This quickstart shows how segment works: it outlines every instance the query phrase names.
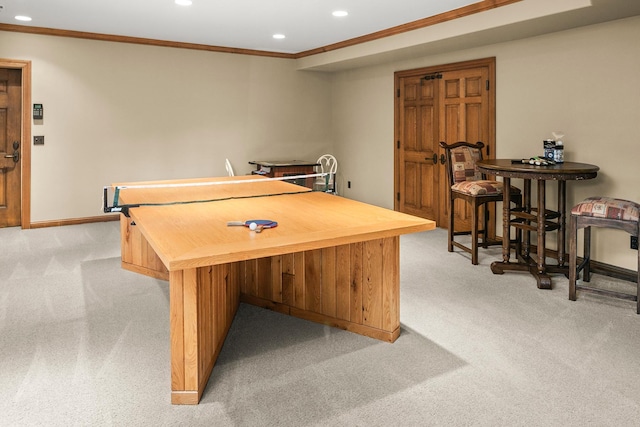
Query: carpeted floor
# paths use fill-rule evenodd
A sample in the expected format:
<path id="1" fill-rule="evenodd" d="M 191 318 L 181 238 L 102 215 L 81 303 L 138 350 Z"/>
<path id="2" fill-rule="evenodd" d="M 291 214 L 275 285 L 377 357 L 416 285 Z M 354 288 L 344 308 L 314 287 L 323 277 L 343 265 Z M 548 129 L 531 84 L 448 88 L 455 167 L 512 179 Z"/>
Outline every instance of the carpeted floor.
<path id="1" fill-rule="evenodd" d="M 518 426 L 633 426 L 640 421 L 640 320 L 633 303 L 580 293 L 577 302 L 567 300 L 568 279 L 554 275 L 552 290 L 537 290 L 533 277 L 523 273 L 491 274 L 489 264 L 500 257 L 500 249 L 481 250 L 480 266 L 472 266 L 467 254 L 446 252 L 446 231 L 438 230 L 401 237 L 401 335 L 394 345 L 242 304 L 199 406 L 170 405 L 168 284 L 120 269 L 118 222 L 29 230 L 0 228 L 0 425 L 15 426 L 147 426 Z M 622 282 L 613 284 L 634 292 L 634 284 Z M 595 281 L 613 281 L 597 275 Z"/>

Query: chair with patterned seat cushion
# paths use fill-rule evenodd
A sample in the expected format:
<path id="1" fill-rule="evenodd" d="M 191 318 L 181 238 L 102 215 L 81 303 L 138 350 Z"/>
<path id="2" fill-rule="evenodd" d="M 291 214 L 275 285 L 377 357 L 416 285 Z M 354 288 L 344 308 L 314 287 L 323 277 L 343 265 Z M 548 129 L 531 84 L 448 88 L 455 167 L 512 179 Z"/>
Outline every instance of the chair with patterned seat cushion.
<path id="1" fill-rule="evenodd" d="M 611 228 L 626 231 L 632 236 L 639 237 L 640 217 L 640 204 L 626 200 L 608 197 L 592 197 L 586 199 L 572 208 L 569 229 L 569 299 L 575 302 L 578 290 L 619 298 L 636 301 L 636 312 L 640 315 L 640 302 L 638 297 L 640 293 L 640 251 L 638 255 L 638 264 L 635 279 L 637 286 L 636 295 L 584 285 L 584 282 L 590 282 L 591 276 L 591 256 L 590 252 L 591 240 L 591 227 Z M 577 234 L 579 229 L 583 229 L 583 261 L 577 266 Z M 577 281 L 580 271 L 583 272 L 583 283 L 578 286 Z"/>
<path id="2" fill-rule="evenodd" d="M 478 246 L 487 247 L 491 245 L 501 245 L 503 240 L 488 240 L 489 203 L 503 202 L 503 186 L 501 181 L 487 180 L 485 175 L 477 169 L 476 162 L 482 159 L 482 149 L 484 145 L 481 141 L 474 144 L 466 142 L 457 142 L 450 145 L 440 141 L 440 145 L 446 152 L 446 163 L 449 187 L 448 234 L 448 251 L 453 252 L 454 246 L 471 254 L 472 264 L 478 265 Z M 455 214 L 454 209 L 456 200 L 462 200 L 471 206 L 471 230 L 463 231 L 456 231 L 454 222 Z M 520 188 L 510 187 L 510 199 L 517 207 L 521 206 L 522 198 Z M 465 246 L 454 238 L 460 235 L 471 235 L 471 247 Z M 479 230 L 480 209 L 483 208 L 482 214 L 483 226 Z M 478 241 L 481 234 L 483 241 Z M 510 238 L 508 235 L 502 238 Z"/>

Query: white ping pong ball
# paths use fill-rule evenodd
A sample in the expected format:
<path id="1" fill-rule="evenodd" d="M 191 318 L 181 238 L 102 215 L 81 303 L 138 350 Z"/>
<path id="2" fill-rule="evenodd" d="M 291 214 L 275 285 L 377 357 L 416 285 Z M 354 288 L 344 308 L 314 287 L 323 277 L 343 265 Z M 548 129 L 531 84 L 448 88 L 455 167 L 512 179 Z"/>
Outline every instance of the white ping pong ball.
<path id="1" fill-rule="evenodd" d="M 257 224 L 255 222 L 251 222 L 249 226 L 250 230 L 254 231 L 255 230 L 257 229 Z"/>

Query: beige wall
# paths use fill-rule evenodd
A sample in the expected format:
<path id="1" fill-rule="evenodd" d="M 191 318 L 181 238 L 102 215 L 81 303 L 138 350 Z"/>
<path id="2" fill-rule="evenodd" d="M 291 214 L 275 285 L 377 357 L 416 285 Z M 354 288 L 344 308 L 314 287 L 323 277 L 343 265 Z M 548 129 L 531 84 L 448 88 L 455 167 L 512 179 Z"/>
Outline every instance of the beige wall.
<path id="1" fill-rule="evenodd" d="M 549 35 L 329 74 L 296 71 L 296 61 L 0 32 L 0 57 L 33 61 L 33 102 L 45 104 L 45 124 L 32 126 L 33 135 L 46 135 L 46 145 L 32 147 L 32 221 L 42 221 L 99 215 L 101 186 L 116 181 L 224 175 L 224 158 L 229 157 L 240 175 L 250 171 L 247 161 L 258 158 L 314 158 L 327 151 L 335 153 L 339 161 L 339 190 L 342 195 L 382 206 L 393 208 L 393 71 L 493 56 L 497 57 L 497 157 L 525 157 L 541 153 L 541 142 L 553 130 L 565 130 L 566 159 L 597 164 L 602 168 L 597 180 L 569 183 L 569 205 L 589 195 L 603 194 L 640 201 L 640 180 L 637 172 L 640 99 L 640 18 L 636 17 Z M 626 268 L 635 268 L 635 251 L 629 250 L 628 235 L 608 230 L 595 236 L 595 259 Z"/>
<path id="2" fill-rule="evenodd" d="M 101 190 L 104 185 L 124 181 L 225 175 L 224 159 L 229 157 L 238 175 L 251 171 L 250 160 L 289 158 L 315 159 L 329 150 L 331 144 L 329 75 L 296 71 L 294 60 L 205 52 L 4 32 L 0 32 L 0 57 L 32 61 L 32 102 L 44 104 L 44 122 L 32 125 L 33 135 L 45 135 L 45 146 L 32 146 L 32 222 L 100 216 Z"/>
<path id="3" fill-rule="evenodd" d="M 393 208 L 393 71 L 495 56 L 497 63 L 497 157 L 518 158 L 541 154 L 542 140 L 551 136 L 553 130 L 565 131 L 566 159 L 599 165 L 601 169 L 597 180 L 568 183 L 568 205 L 591 195 L 606 195 L 640 201 L 640 176 L 638 172 L 640 120 L 640 18 L 637 17 L 548 35 L 390 64 L 340 72 L 334 75 L 332 108 L 334 125 L 335 151 L 341 165 L 340 190 L 343 195 Z M 594 236 L 595 259 L 634 270 L 637 264 L 637 252 L 630 250 L 628 233 L 607 230 Z M 548 199 L 555 199 L 555 185 L 549 185 Z M 352 189 L 346 189 L 345 181 L 351 181 Z"/>

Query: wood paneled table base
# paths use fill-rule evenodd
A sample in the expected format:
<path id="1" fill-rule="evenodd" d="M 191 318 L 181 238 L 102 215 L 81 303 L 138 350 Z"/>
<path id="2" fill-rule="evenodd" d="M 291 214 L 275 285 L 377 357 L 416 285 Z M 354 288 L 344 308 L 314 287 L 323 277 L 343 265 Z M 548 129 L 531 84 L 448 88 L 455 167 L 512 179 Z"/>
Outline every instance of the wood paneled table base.
<path id="1" fill-rule="evenodd" d="M 175 404 L 198 404 L 240 302 L 245 302 L 301 318 L 333 326 L 389 342 L 395 341 L 400 334 L 399 305 L 399 235 L 434 229 L 435 222 L 324 193 L 310 191 L 303 187 L 284 182 L 264 181 L 251 176 L 158 182 L 162 184 L 207 181 L 253 181 L 249 183 L 170 189 L 160 195 L 153 191 L 135 193 L 122 189 L 120 196 L 123 203 L 157 203 L 181 200 L 200 200 L 227 199 L 200 203 L 183 203 L 160 206 L 142 206 L 129 209 L 130 217 L 121 217 L 122 268 L 170 281 L 171 402 Z M 253 219 L 278 220 L 278 227 L 257 233 L 245 227 L 227 227 L 227 221 Z"/>
<path id="2" fill-rule="evenodd" d="M 511 208 L 510 195 L 505 191 L 503 205 L 503 245 L 502 250 L 503 260 L 491 263 L 491 269 L 494 274 L 502 274 L 506 271 L 528 271 L 536 278 L 538 289 L 551 289 L 550 273 L 559 273 L 568 274 L 565 256 L 566 200 L 566 181 L 592 179 L 596 177 L 599 167 L 591 164 L 568 162 L 547 166 L 539 166 L 513 162 L 509 159 L 486 159 L 478 162 L 478 168 L 484 173 L 503 177 L 504 187 L 509 188 L 512 178 L 520 178 L 524 180 L 523 205 L 521 209 Z M 546 244 L 546 231 L 558 230 L 557 245 L 558 261 L 557 265 L 547 265 L 545 260 Z M 558 182 L 558 193 L 557 212 L 546 208 L 546 183 L 549 179 Z M 512 225 L 521 237 L 521 243 L 516 250 L 516 261 L 510 261 L 511 246 L 509 237 Z M 530 234 L 533 230 L 537 235 L 537 255 L 534 260 L 530 255 Z M 537 180 L 537 208 L 531 205 L 531 180 Z"/>

